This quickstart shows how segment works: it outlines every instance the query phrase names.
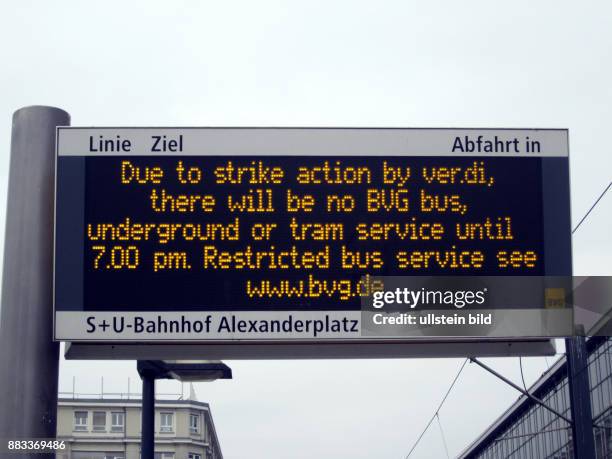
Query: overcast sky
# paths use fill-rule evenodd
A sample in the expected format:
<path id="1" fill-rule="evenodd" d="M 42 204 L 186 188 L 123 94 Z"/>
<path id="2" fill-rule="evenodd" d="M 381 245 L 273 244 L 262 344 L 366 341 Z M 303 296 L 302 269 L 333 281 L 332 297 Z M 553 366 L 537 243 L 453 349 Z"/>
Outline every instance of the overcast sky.
<path id="1" fill-rule="evenodd" d="M 12 111 L 31 104 L 54 105 L 69 111 L 75 126 L 174 126 L 549 127 L 570 129 L 573 222 L 577 222 L 612 178 L 610 135 L 612 116 L 612 4 L 608 1 L 419 2 L 399 1 L 205 1 L 3 2 L 0 11 L 0 203 L 6 202 Z M 199 399 L 210 402 L 226 459 L 347 458 L 402 458 L 407 453 L 452 380 L 462 360 L 231 361 L 235 380 L 196 385 Z M 469 364 L 440 415 L 451 456 L 460 452 L 517 398 L 518 394 L 475 366 Z M 610 274 L 612 192 L 574 237 L 574 270 L 576 274 Z M 106 391 L 127 391 L 127 377 L 136 385 L 135 362 L 71 362 L 61 362 L 60 389 L 71 390 L 74 376 L 78 392 L 99 392 L 102 375 Z M 412 457 L 425 458 L 445 457 L 440 431 L 434 424 Z M 520 382 L 518 359 L 487 359 L 489 364 Z M 544 358 L 526 360 L 526 377 L 531 382 L 548 366 Z M 176 384 L 165 383 L 162 390 L 181 390 Z M 0 221 L 4 228 L 5 204 L 0 204 Z"/>

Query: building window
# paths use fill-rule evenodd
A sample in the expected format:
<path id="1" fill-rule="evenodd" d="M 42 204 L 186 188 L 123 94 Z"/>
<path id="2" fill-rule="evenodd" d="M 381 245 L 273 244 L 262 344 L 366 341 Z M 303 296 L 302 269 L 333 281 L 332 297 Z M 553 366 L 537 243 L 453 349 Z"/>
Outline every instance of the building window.
<path id="1" fill-rule="evenodd" d="M 189 425 L 190 433 L 198 433 L 199 431 L 199 415 L 195 414 L 190 414 L 189 419 Z"/>
<path id="2" fill-rule="evenodd" d="M 111 431 L 114 432 L 123 432 L 124 430 L 124 413 L 122 412 L 115 412 L 111 413 Z"/>
<path id="3" fill-rule="evenodd" d="M 125 454 L 122 452 L 87 452 L 73 451 L 70 459 L 125 459 Z"/>
<path id="4" fill-rule="evenodd" d="M 154 458 L 157 459 L 174 459 L 175 457 L 174 453 L 172 452 L 164 452 L 160 453 L 154 453 Z"/>
<path id="5" fill-rule="evenodd" d="M 193 453 L 189 453 L 188 455 L 188 459 L 201 459 L 201 455 L 199 454 Z"/>
<path id="6" fill-rule="evenodd" d="M 93 414 L 93 431 L 101 432 L 106 431 L 106 412 L 102 411 L 94 411 Z"/>
<path id="7" fill-rule="evenodd" d="M 160 432 L 173 432 L 173 413 L 161 413 L 160 416 Z"/>
<path id="8" fill-rule="evenodd" d="M 74 430 L 77 431 L 87 431 L 88 427 L 87 426 L 88 421 L 87 420 L 88 416 L 88 412 L 86 411 L 75 411 L 74 414 Z"/>

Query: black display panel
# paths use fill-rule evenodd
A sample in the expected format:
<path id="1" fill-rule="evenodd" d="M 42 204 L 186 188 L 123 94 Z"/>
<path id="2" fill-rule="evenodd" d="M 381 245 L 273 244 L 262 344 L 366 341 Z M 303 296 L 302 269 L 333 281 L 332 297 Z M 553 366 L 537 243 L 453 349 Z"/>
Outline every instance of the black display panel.
<path id="1" fill-rule="evenodd" d="M 359 310 L 361 297 L 368 291 L 367 276 L 479 275 L 485 276 L 570 275 L 568 157 L 330 156 L 102 156 L 93 156 L 59 156 L 57 166 L 56 310 L 103 311 L 262 311 Z"/>

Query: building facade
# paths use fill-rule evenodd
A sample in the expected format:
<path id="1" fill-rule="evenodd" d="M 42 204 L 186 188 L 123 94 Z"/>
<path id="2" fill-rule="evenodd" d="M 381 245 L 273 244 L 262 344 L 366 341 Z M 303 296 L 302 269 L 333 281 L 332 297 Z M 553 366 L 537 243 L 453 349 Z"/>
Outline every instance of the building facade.
<path id="1" fill-rule="evenodd" d="M 474 442 L 458 457 L 462 459 L 524 459 L 569 459 L 573 458 L 573 448 L 571 426 L 565 421 L 523 395 Z M 594 337 L 587 341 L 589 374 L 596 454 L 596 459 L 612 459 L 612 338 Z M 546 404 L 571 419 L 566 360 L 563 358 L 558 361 L 528 390 Z"/>
<path id="2" fill-rule="evenodd" d="M 141 423 L 141 401 L 133 399 L 128 400 L 116 399 L 74 399 L 60 398 L 58 405 L 57 431 L 59 440 L 65 440 L 66 449 L 56 455 L 57 459 L 140 459 Z M 155 459 L 222 459 L 221 450 L 208 404 L 191 400 L 157 400 L 155 416 Z"/>

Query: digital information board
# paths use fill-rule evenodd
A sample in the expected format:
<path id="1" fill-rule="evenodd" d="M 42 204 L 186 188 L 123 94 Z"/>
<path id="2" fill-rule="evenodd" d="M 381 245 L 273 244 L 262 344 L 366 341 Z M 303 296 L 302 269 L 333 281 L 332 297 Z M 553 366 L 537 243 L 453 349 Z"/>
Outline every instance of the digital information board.
<path id="1" fill-rule="evenodd" d="M 567 130 L 452 129 L 195 128 L 58 128 L 56 182 L 55 308 L 54 339 L 78 342 L 214 342 L 218 343 L 411 341 L 428 333 L 365 333 L 364 317 L 373 317 L 380 306 L 370 300 L 395 301 L 392 293 L 384 292 L 384 279 L 407 280 L 454 278 L 536 278 L 571 275 L 568 142 Z M 528 323 L 548 310 L 540 304 L 532 308 L 514 308 L 503 320 L 507 323 L 517 317 Z M 456 289 L 447 310 L 476 310 L 479 291 L 468 293 L 474 307 L 457 306 Z M 546 336 L 557 332 L 498 332 L 495 337 Z M 453 332 L 449 317 L 440 336 L 471 336 L 470 332 Z M 422 302 L 416 310 L 435 316 Z M 412 289 L 426 295 L 426 287 Z"/>

